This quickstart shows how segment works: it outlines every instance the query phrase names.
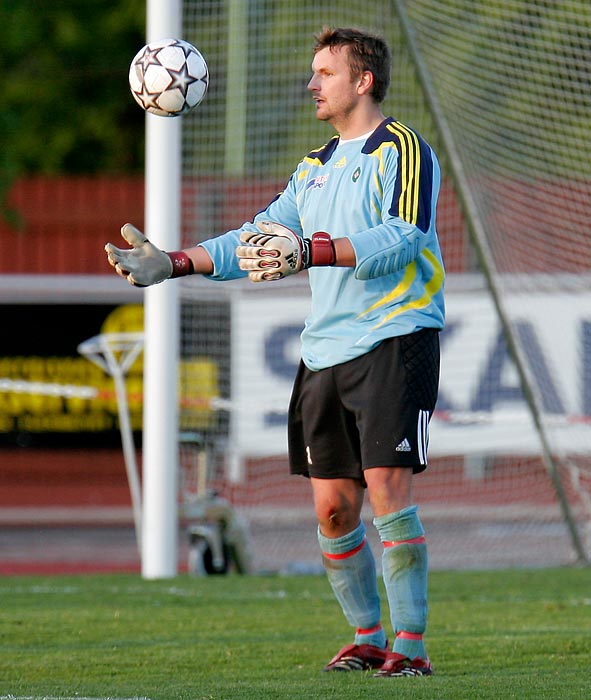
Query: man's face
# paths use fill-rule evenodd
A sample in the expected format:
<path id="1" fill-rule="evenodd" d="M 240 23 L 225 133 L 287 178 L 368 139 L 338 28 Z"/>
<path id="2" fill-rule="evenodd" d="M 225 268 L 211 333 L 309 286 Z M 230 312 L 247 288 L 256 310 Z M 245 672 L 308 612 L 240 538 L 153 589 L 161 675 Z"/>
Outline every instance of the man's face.
<path id="1" fill-rule="evenodd" d="M 316 105 L 316 115 L 319 120 L 326 121 L 335 126 L 348 117 L 359 102 L 360 96 L 358 92 L 359 78 L 352 78 L 347 56 L 348 49 L 344 47 L 336 47 L 332 49 L 327 47 L 322 49 L 315 54 L 312 64 L 312 76 L 307 86 L 311 92 Z"/>

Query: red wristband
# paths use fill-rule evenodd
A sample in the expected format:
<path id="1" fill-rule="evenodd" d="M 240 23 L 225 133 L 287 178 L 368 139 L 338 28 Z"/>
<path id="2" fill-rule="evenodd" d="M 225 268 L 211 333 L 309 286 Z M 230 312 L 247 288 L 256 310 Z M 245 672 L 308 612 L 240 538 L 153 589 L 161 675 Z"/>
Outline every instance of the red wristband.
<path id="1" fill-rule="evenodd" d="M 194 267 L 192 261 L 186 253 L 182 251 L 175 252 L 168 252 L 166 253 L 172 261 L 173 269 L 171 276 L 173 278 L 194 274 Z"/>
<path id="2" fill-rule="evenodd" d="M 315 232 L 311 238 L 311 266 L 331 266 L 335 264 L 336 256 L 334 245 L 331 236 L 325 232 Z"/>

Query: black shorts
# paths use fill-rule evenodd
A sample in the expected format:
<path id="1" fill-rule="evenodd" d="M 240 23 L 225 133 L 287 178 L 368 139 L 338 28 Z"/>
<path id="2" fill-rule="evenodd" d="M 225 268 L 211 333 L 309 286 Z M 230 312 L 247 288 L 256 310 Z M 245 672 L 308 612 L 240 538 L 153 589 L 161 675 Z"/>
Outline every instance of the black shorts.
<path id="1" fill-rule="evenodd" d="M 415 333 L 385 340 L 370 352 L 351 361 L 318 371 L 310 371 L 301 361 L 296 377 L 289 409 L 288 434 L 291 473 L 322 478 L 356 478 L 363 481 L 363 469 L 382 466 L 412 467 L 415 473 L 423 471 L 427 465 L 428 425 L 437 401 L 440 362 L 439 333 L 436 329 L 424 329 Z"/>

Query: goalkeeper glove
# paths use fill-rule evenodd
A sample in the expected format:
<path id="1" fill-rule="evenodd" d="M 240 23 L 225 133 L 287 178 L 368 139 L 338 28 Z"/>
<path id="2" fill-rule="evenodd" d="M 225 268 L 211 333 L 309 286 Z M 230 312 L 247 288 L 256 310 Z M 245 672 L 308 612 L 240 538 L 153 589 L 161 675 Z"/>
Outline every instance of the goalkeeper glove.
<path id="1" fill-rule="evenodd" d="M 270 281 L 278 280 L 312 266 L 323 266 L 334 265 L 335 261 L 334 245 L 329 234 L 322 232 L 314 233 L 311 239 L 300 238 L 290 229 L 278 223 L 267 221 L 257 221 L 256 225 L 260 232 L 243 231 L 239 238 L 247 246 L 238 246 L 236 250 L 240 268 L 248 272 L 249 279 L 253 282 Z"/>
<path id="2" fill-rule="evenodd" d="M 125 241 L 131 245 L 132 249 L 120 249 L 109 243 L 105 247 L 109 263 L 113 266 L 119 275 L 126 278 L 132 286 L 146 287 L 163 281 L 167 279 L 193 273 L 193 266 L 189 257 L 183 252 L 168 253 L 160 250 L 147 239 L 142 232 L 129 223 L 122 227 L 121 234 Z"/>

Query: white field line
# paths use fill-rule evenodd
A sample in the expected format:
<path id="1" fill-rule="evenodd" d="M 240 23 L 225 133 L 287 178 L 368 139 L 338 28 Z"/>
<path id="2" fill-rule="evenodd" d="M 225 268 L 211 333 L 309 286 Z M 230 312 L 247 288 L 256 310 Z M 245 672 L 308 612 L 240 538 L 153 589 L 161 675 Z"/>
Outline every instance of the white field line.
<path id="1" fill-rule="evenodd" d="M 114 696 L 87 697 L 81 696 L 48 696 L 44 695 L 38 696 L 4 695 L 0 696 L 0 700 L 151 700 L 143 696 L 141 697 L 125 698 Z"/>

